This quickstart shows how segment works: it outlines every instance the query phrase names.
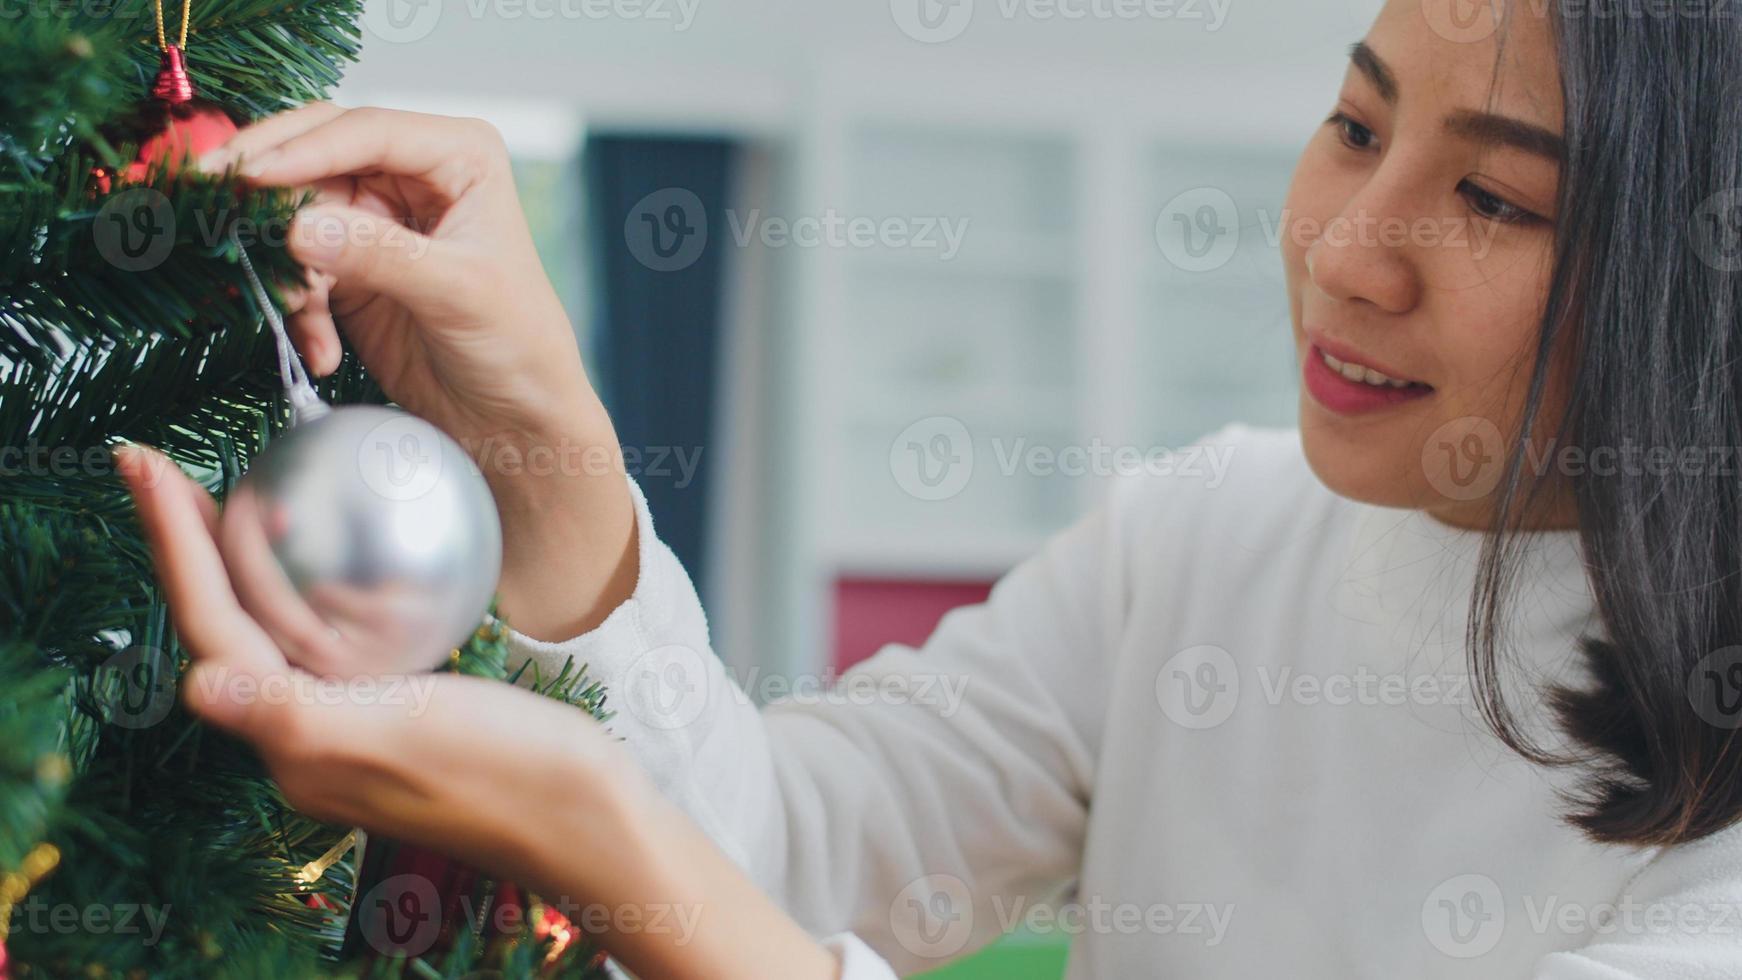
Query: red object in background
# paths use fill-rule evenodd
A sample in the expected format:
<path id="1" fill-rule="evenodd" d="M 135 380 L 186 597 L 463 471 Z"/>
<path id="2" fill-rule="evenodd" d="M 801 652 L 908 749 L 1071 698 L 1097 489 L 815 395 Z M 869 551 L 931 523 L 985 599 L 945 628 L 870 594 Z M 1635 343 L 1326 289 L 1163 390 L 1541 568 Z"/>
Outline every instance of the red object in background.
<path id="1" fill-rule="evenodd" d="M 146 114 L 155 125 L 140 145 L 135 159 L 121 174 L 122 182 L 135 183 L 144 179 L 150 166 L 165 160 L 174 169 L 222 145 L 239 131 L 235 123 L 220 107 L 197 100 L 181 49 L 172 45 L 164 51 L 152 92 L 155 114 Z M 111 171 L 99 166 L 94 174 L 99 191 L 108 194 L 113 184 Z"/>
<path id="2" fill-rule="evenodd" d="M 221 109 L 195 102 L 178 105 L 171 109 L 165 128 L 142 144 L 136 159 L 127 169 L 125 176 L 129 182 L 144 179 L 148 165 L 167 159 L 172 167 L 178 167 L 225 143 L 238 132 L 237 126 Z"/>
<path id="3" fill-rule="evenodd" d="M 843 671 L 889 643 L 902 643 L 917 646 L 930 636 L 945 613 L 955 608 L 984 601 L 992 588 L 990 582 L 942 582 L 865 578 L 840 578 L 836 582 L 834 653 L 836 670 Z"/>
<path id="4" fill-rule="evenodd" d="M 467 930 L 486 944 L 503 933 L 495 926 L 503 920 L 500 911 L 510 905 L 509 921 L 518 922 L 524 911 L 517 888 L 485 877 L 471 867 L 431 849 L 371 835 L 356 877 L 357 897 L 350 910 L 341 956 L 436 958 L 452 948 L 461 930 Z"/>

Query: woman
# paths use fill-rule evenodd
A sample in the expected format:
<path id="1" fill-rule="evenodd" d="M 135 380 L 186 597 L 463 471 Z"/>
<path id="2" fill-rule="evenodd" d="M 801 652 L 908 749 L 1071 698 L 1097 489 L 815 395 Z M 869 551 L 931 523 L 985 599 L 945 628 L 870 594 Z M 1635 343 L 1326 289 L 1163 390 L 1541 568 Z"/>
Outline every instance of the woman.
<path id="1" fill-rule="evenodd" d="M 574 656 L 623 689 L 649 672 L 706 671 L 678 709 L 620 715 L 621 746 L 578 714 L 514 688 L 442 676 L 427 710 L 250 702 L 225 680 L 286 673 L 283 651 L 325 642 L 239 610 L 209 531 L 215 509 L 194 486 L 136 451 L 124 459 L 184 641 L 199 657 L 186 691 L 196 710 L 257 743 L 293 802 L 313 812 L 446 849 L 542 891 L 623 908 L 699 909 L 693 935 L 618 926 L 605 944 L 643 977 L 873 977 L 925 967 L 1024 923 L 1073 932 L 1072 977 L 1742 977 L 1742 783 L 1732 645 L 1742 639 L 1742 484 L 1716 461 L 1742 430 L 1733 188 L 1742 183 L 1742 32 L 1713 6 L 1521 4 L 1507 16 L 1450 0 L 1393 0 L 1355 49 L 1335 110 L 1305 148 L 1290 194 L 1285 263 L 1303 384 L 1299 433 L 1220 432 L 1233 467 L 1218 488 L 1180 477 L 1136 479 L 1002 582 L 987 604 L 951 615 L 921 651 L 892 647 L 860 669 L 864 679 L 964 679 L 960 701 L 912 696 L 874 705 L 748 708 L 713 662 L 695 595 L 621 475 L 490 476 L 506 523 L 502 601 L 518 655 L 551 668 Z M 321 274 L 295 316 L 299 346 L 318 370 L 339 361 L 334 319 L 393 398 L 461 439 L 512 438 L 518 446 L 615 445 L 521 223 L 502 148 L 475 123 L 315 105 L 260 122 L 219 153 L 263 183 L 318 186 L 326 202 L 298 217 L 296 255 Z M 1032 911 L 1068 887 L 1063 920 Z"/>

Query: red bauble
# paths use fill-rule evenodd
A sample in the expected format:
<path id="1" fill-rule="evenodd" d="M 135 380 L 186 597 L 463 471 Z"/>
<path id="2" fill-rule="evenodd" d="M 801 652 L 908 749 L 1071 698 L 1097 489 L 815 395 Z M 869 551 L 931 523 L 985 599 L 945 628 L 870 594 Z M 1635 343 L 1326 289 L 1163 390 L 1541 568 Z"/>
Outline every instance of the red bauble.
<path id="1" fill-rule="evenodd" d="M 171 169 L 178 169 L 207 152 L 221 146 L 238 131 L 237 126 L 220 108 L 197 102 L 189 102 L 172 108 L 165 128 L 142 144 L 135 160 L 125 171 L 125 179 L 129 181 L 143 180 L 149 166 L 165 161 Z"/>
<path id="2" fill-rule="evenodd" d="M 129 138 L 141 140 L 136 158 L 121 173 L 121 182 L 137 182 L 144 179 L 150 167 L 161 164 L 173 171 L 188 165 L 203 154 L 224 144 L 239 131 L 235 123 L 220 107 L 196 99 L 180 47 L 170 46 L 163 54 L 160 70 L 153 86 L 151 104 L 144 107 L 130 125 Z M 113 172 L 100 166 L 95 173 L 97 186 L 105 194 L 111 189 Z"/>

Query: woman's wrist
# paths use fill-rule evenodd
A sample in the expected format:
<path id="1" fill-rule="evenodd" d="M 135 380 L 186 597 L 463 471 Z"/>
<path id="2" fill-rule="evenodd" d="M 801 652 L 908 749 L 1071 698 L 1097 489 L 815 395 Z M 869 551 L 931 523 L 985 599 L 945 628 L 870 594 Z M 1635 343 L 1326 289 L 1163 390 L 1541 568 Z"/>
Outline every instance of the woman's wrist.
<path id="1" fill-rule="evenodd" d="M 576 802 L 573 822 L 577 836 L 556 843 L 562 854 L 549 854 L 547 867 L 566 867 L 568 877 L 589 899 L 583 904 L 606 913 L 597 917 L 609 930 L 600 938 L 606 949 L 637 975 L 702 980 L 750 980 L 775 976 L 797 980 L 836 980 L 841 969 L 837 957 L 811 938 L 714 845 L 686 815 L 659 794 L 639 770 L 629 778 L 591 776 L 587 802 Z"/>
<path id="2" fill-rule="evenodd" d="M 502 613 L 517 630 L 536 639 L 558 641 L 594 628 L 633 592 L 638 573 L 635 511 L 619 446 L 606 414 L 588 392 L 587 404 L 553 414 L 549 423 L 529 430 L 479 455 L 480 464 L 496 498 L 502 522 L 504 554 L 500 590 Z"/>

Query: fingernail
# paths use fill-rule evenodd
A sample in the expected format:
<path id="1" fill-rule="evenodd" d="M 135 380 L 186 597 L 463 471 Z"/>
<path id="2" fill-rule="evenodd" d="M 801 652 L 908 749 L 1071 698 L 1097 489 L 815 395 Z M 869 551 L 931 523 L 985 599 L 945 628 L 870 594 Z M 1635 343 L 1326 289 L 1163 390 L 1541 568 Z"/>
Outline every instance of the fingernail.
<path id="1" fill-rule="evenodd" d="M 221 147 L 204 154 L 198 158 L 196 165 L 201 172 L 208 173 L 220 173 L 227 167 L 234 157 L 233 152 L 227 148 Z"/>
<path id="2" fill-rule="evenodd" d="M 131 486 L 133 481 L 138 451 L 136 447 L 129 443 L 122 443 L 111 447 L 111 456 L 117 472 Z"/>

